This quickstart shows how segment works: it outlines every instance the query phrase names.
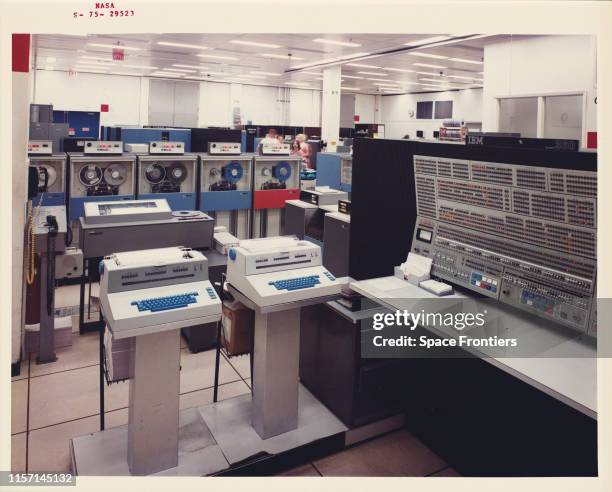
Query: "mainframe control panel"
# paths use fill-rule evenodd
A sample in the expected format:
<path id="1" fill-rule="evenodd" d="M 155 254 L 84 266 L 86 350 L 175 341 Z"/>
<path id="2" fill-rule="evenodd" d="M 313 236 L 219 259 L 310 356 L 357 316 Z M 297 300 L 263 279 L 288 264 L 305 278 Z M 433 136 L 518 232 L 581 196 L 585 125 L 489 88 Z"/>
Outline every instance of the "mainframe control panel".
<path id="1" fill-rule="evenodd" d="M 414 155 L 414 164 L 417 208 L 418 214 L 411 250 L 434 260 L 431 275 L 596 337 L 596 273 L 597 175 L 593 172 Z"/>
<path id="2" fill-rule="evenodd" d="M 83 150 L 84 155 L 101 154 L 123 154 L 123 143 L 120 141 L 86 141 Z"/>
<path id="3" fill-rule="evenodd" d="M 185 147 L 183 142 L 156 141 L 149 142 L 149 154 L 157 154 L 161 155 L 166 154 L 182 155 L 185 151 Z"/>
<path id="4" fill-rule="evenodd" d="M 237 142 L 209 142 L 208 147 L 208 155 L 241 155 L 241 143 Z"/>

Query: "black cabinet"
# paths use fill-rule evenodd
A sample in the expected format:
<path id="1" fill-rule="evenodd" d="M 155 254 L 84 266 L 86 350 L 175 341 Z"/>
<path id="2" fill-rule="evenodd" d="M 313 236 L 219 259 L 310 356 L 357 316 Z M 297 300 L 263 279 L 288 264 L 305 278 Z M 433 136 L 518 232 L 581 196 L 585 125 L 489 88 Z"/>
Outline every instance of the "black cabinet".
<path id="1" fill-rule="evenodd" d="M 361 330 L 366 329 L 372 313 L 372 309 L 353 312 L 347 310 L 334 301 L 330 303 L 302 308 L 300 343 L 300 378 L 302 383 L 348 427 L 357 427 L 402 412 L 404 393 L 401 383 L 405 361 L 397 359 L 361 359 Z"/>

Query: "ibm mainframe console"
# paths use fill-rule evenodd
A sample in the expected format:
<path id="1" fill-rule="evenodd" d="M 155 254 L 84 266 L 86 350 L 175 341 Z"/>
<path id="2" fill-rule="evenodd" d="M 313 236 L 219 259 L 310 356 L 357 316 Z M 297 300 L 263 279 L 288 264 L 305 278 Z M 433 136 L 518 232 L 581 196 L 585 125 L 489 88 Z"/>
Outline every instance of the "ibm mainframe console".
<path id="1" fill-rule="evenodd" d="M 414 165 L 417 207 L 418 214 L 411 251 L 433 258 L 432 276 L 451 282 L 534 314 L 596 337 L 596 227 L 597 177 L 595 172 L 444 158 L 414 155 Z"/>

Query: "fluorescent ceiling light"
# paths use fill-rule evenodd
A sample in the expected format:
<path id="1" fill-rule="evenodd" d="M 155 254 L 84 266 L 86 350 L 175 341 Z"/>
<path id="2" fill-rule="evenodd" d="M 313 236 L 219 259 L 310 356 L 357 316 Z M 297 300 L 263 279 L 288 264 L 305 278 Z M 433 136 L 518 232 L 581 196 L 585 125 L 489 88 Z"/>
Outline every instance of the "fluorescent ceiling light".
<path id="1" fill-rule="evenodd" d="M 408 73 L 413 73 L 414 71 L 415 70 L 404 69 L 389 67 L 384 67 L 383 69 L 387 71 L 401 72 Z"/>
<path id="2" fill-rule="evenodd" d="M 203 75 L 224 76 L 230 76 L 233 74 L 229 73 L 220 72 L 208 71 L 204 71 L 200 73 Z"/>
<path id="3" fill-rule="evenodd" d="M 82 58 L 85 60 L 98 60 L 102 62 L 106 61 L 106 62 L 110 63 L 113 61 L 111 60 L 106 60 L 103 58 L 99 56 L 81 55 L 81 59 Z"/>
<path id="4" fill-rule="evenodd" d="M 363 79 L 364 77 L 348 75 L 344 74 L 341 75 L 341 76 L 348 79 Z M 306 73 L 311 73 L 309 72 L 303 72 Z"/>
<path id="5" fill-rule="evenodd" d="M 103 67 L 99 65 L 91 65 L 87 63 L 80 63 L 75 66 L 79 67 L 83 67 L 93 69 L 100 70 L 104 68 L 110 69 L 112 67 Z"/>
<path id="6" fill-rule="evenodd" d="M 394 83 L 374 83 L 371 85 L 385 87 L 390 87 L 399 88 L 399 85 Z"/>
<path id="7" fill-rule="evenodd" d="M 418 79 L 420 80 L 432 82 L 434 82 L 439 83 L 444 81 L 441 79 L 437 79 L 423 78 Z M 428 84 L 426 85 L 430 85 L 432 84 Z"/>
<path id="8" fill-rule="evenodd" d="M 178 47 L 196 49 L 202 49 L 204 50 L 211 49 L 205 46 L 185 43 L 166 41 L 158 41 L 157 43 L 158 45 L 174 47 Z"/>
<path id="9" fill-rule="evenodd" d="M 163 71 L 168 72 L 173 72 L 190 73 L 194 73 L 198 72 L 196 70 L 188 69 L 169 68 L 164 68 Z"/>
<path id="10" fill-rule="evenodd" d="M 154 72 L 149 75 L 154 76 L 173 77 L 182 77 L 185 75 L 176 73 L 164 72 L 160 71 L 158 72 Z"/>
<path id="11" fill-rule="evenodd" d="M 418 71 L 417 74 L 422 75 L 426 75 L 442 77 L 441 76 L 439 73 L 423 72 Z M 451 75 L 450 77 L 452 77 Z"/>
<path id="12" fill-rule="evenodd" d="M 474 80 L 474 77 L 470 77 L 455 75 L 450 75 L 447 77 L 453 78 L 465 80 Z"/>
<path id="13" fill-rule="evenodd" d="M 374 72 L 362 71 L 358 71 L 357 73 L 365 75 L 373 75 L 378 76 L 382 76 L 384 77 L 389 75 L 383 72 Z"/>
<path id="14" fill-rule="evenodd" d="M 421 57 L 425 58 L 438 59 L 447 59 L 448 57 L 440 55 L 430 54 L 431 53 L 412 52 L 408 52 L 409 55 Z"/>
<path id="15" fill-rule="evenodd" d="M 97 67 L 96 67 L 76 66 L 72 68 L 74 69 L 72 70 L 80 71 L 84 71 L 100 73 L 104 73 L 106 72 L 99 69 L 101 68 Z"/>
<path id="16" fill-rule="evenodd" d="M 140 76 L 143 75 L 138 73 L 122 72 L 118 72 L 112 71 L 107 73 L 110 73 L 108 74 L 127 76 Z"/>
<path id="17" fill-rule="evenodd" d="M 208 68 L 205 66 L 190 65 L 184 64 L 172 64 L 173 67 L 187 68 L 191 68 L 201 70 L 205 70 Z"/>
<path id="18" fill-rule="evenodd" d="M 268 43 L 256 42 L 252 41 L 235 39 L 236 40 L 230 40 L 230 43 L 235 44 L 251 46 L 262 47 L 276 49 L 281 47 L 280 45 Z"/>
<path id="19" fill-rule="evenodd" d="M 414 63 L 413 65 L 427 68 L 444 69 L 448 68 L 447 67 L 439 65 L 422 63 Z"/>
<path id="20" fill-rule="evenodd" d="M 294 56 L 275 54 L 266 53 L 262 53 L 257 56 L 266 57 L 280 59 L 285 59 L 285 60 L 289 59 L 293 60 L 297 60 L 300 61 L 305 59 L 301 57 Z"/>
<path id="21" fill-rule="evenodd" d="M 481 79 L 474 78 L 473 80 L 477 82 L 485 82 L 483 81 L 485 80 Z"/>
<path id="22" fill-rule="evenodd" d="M 373 81 L 388 82 L 386 83 L 393 82 L 388 79 L 374 78 L 367 78 L 367 80 Z"/>
<path id="23" fill-rule="evenodd" d="M 361 45 L 362 44 L 351 42 L 341 41 L 322 38 L 316 38 L 311 41 L 318 43 L 335 45 L 339 46 L 354 47 L 360 47 Z"/>
<path id="24" fill-rule="evenodd" d="M 112 61 L 89 61 L 81 59 L 80 58 L 79 63 L 90 65 L 94 65 L 109 66 L 114 64 L 114 62 Z"/>
<path id="25" fill-rule="evenodd" d="M 353 87 L 341 86 L 341 89 L 344 90 L 352 90 L 359 91 L 362 89 L 355 87 Z"/>
<path id="26" fill-rule="evenodd" d="M 382 67 L 378 66 L 364 64 L 354 63 L 346 63 L 347 66 L 357 67 L 362 68 L 366 68 L 379 69 Z"/>
<path id="27" fill-rule="evenodd" d="M 131 68 L 142 69 L 156 70 L 159 68 L 156 66 L 145 65 L 129 64 L 121 64 L 118 66 L 123 67 Z"/>
<path id="28" fill-rule="evenodd" d="M 249 74 L 242 74 L 240 75 L 233 76 L 236 78 L 244 78 L 249 79 L 253 78 L 258 79 L 264 79 L 267 77 L 263 75 Z"/>
<path id="29" fill-rule="evenodd" d="M 460 58 L 450 58 L 447 60 L 451 61 L 465 63 L 471 64 L 475 64 L 482 65 L 483 63 L 482 61 L 476 60 L 472 60 Z"/>
<path id="30" fill-rule="evenodd" d="M 282 76 L 282 74 L 280 73 L 271 72 L 259 71 L 252 71 L 249 73 L 256 75 L 278 76 Z"/>
<path id="31" fill-rule="evenodd" d="M 97 47 L 115 49 L 120 49 L 128 51 L 140 51 L 141 49 L 142 48 L 129 46 L 112 44 L 100 43 L 88 43 L 88 46 L 92 46 Z"/>
<path id="32" fill-rule="evenodd" d="M 435 37 L 431 37 L 418 40 L 411 41 L 407 43 L 405 43 L 405 46 L 417 46 L 446 40 L 451 38 L 448 36 L 433 36 Z"/>
<path id="33" fill-rule="evenodd" d="M 195 56 L 207 58 L 224 60 L 237 61 L 239 60 L 239 58 L 230 56 L 219 55 L 205 54 L 198 54 Z"/>

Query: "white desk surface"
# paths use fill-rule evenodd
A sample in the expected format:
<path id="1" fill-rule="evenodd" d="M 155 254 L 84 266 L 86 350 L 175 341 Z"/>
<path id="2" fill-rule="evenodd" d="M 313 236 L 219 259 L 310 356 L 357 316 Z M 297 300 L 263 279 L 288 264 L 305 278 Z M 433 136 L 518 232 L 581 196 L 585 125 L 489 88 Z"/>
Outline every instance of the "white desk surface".
<path id="1" fill-rule="evenodd" d="M 563 331 L 548 330 L 541 327 L 541 319 L 517 314 L 512 330 L 524 338 L 526 329 L 530 331 L 528 336 L 534 347 L 534 353 L 529 357 L 493 357 L 475 349 L 470 350 L 476 355 L 480 355 L 482 359 L 581 412 L 593 418 L 597 418 L 597 352 L 593 344 L 586 341 L 577 333 L 572 338 Z M 457 294 L 450 296 L 438 297 L 397 277 L 389 276 L 360 281 L 351 281 L 349 287 L 353 290 L 371 299 L 392 310 L 410 308 L 409 304 L 415 304 L 415 299 L 468 299 L 467 295 Z M 442 333 L 436 330 L 436 334 L 443 336 L 452 336 L 452 333 Z M 538 346 L 545 347 L 538 352 Z"/>

